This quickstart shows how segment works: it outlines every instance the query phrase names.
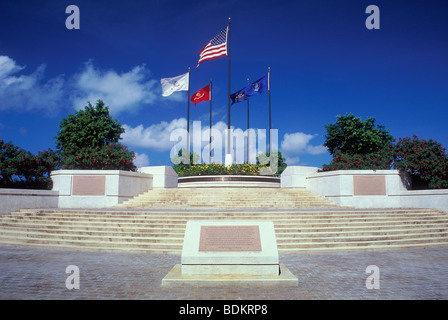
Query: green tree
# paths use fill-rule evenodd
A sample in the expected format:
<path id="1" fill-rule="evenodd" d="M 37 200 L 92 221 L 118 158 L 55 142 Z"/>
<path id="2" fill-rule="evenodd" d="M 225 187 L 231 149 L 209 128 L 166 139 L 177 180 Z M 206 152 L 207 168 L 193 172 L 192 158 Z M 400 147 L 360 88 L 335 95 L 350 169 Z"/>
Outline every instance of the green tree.
<path id="1" fill-rule="evenodd" d="M 71 150 L 79 150 L 83 148 L 91 148 L 102 147 L 106 145 L 119 143 L 121 134 L 125 132 L 120 123 L 109 115 L 109 109 L 102 100 L 98 100 L 94 107 L 89 101 L 85 109 L 77 111 L 73 114 L 69 114 L 67 118 L 62 119 L 59 126 L 60 130 L 57 134 L 56 141 L 57 148 L 64 152 Z"/>
<path id="2" fill-rule="evenodd" d="M 15 145 L 11 142 L 6 142 L 0 139 L 0 187 L 7 188 L 43 189 L 51 189 L 52 183 L 49 172 L 60 167 L 60 158 L 58 153 L 50 149 L 42 152 L 39 152 L 37 156 Z"/>
<path id="3" fill-rule="evenodd" d="M 336 123 L 324 125 L 327 131 L 325 138 L 326 140 L 323 145 L 328 148 L 331 155 L 335 156 L 337 152 L 348 155 L 363 155 L 377 152 L 389 147 L 392 144 L 393 138 L 385 128 L 384 126 L 376 125 L 374 116 L 363 121 L 358 117 L 356 117 L 350 113 L 346 116 L 338 115 Z"/>
<path id="4" fill-rule="evenodd" d="M 135 153 L 128 150 L 127 147 L 119 143 L 121 136 L 125 131 L 121 124 L 109 115 L 109 109 L 102 100 L 98 100 L 95 106 L 92 106 L 90 102 L 85 108 L 67 116 L 66 118 L 62 119 L 59 126 L 60 130 L 57 134 L 56 141 L 57 146 L 61 152 L 62 164 L 63 168 L 68 169 L 104 169 L 133 171 L 137 170 L 133 162 L 135 158 Z"/>
<path id="5" fill-rule="evenodd" d="M 326 140 L 323 145 L 327 147 L 333 158 L 330 164 L 322 166 L 324 171 L 339 170 L 362 169 L 389 169 L 394 160 L 393 137 L 385 127 L 381 125 L 375 125 L 375 118 L 371 117 L 363 121 L 359 118 L 350 113 L 345 116 L 338 115 L 336 123 L 324 125 L 327 131 Z"/>
<path id="6" fill-rule="evenodd" d="M 426 182 L 429 188 L 448 188 L 448 156 L 444 147 L 439 143 L 431 139 L 429 140 L 419 139 L 417 135 L 413 135 L 413 137 L 400 138 L 395 147 L 395 152 L 396 158 L 394 164 L 395 168 L 399 169 L 400 171 L 410 173 L 413 184 L 421 182 Z"/>

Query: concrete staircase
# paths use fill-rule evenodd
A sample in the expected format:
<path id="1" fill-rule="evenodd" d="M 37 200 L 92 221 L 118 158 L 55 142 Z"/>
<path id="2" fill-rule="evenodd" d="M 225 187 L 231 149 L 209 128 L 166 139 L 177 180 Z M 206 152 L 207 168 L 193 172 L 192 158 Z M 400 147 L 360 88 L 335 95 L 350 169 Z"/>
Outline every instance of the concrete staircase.
<path id="1" fill-rule="evenodd" d="M 0 244 L 54 248 L 68 248 L 78 250 L 120 250 L 153 253 L 181 254 L 186 222 L 193 219 L 270 220 L 274 222 L 278 245 L 280 254 L 308 252 L 313 251 L 397 248 L 448 244 L 448 214 L 432 210 L 364 210 L 335 208 L 317 209 L 261 210 L 254 208 L 250 210 L 224 210 L 217 208 L 189 209 L 134 209 L 74 210 L 52 209 L 25 209 L 0 217 Z"/>
<path id="2" fill-rule="evenodd" d="M 307 190 L 288 189 L 280 188 L 215 188 L 187 188 L 155 189 L 146 192 L 117 206 L 117 208 L 146 208 L 171 209 L 194 208 L 243 209 L 265 209 L 318 208 L 336 208 L 340 206 Z"/>

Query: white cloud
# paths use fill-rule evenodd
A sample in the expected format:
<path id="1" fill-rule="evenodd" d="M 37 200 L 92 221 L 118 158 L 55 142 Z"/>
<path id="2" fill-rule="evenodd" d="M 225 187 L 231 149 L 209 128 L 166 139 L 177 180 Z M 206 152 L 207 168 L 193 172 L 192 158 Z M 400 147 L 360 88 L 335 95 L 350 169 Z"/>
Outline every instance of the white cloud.
<path id="1" fill-rule="evenodd" d="M 92 63 L 88 62 L 82 72 L 74 76 L 74 92 L 71 98 L 76 109 L 82 108 L 86 105 L 87 101 L 93 103 L 100 99 L 104 101 L 110 108 L 111 113 L 118 113 L 124 111 L 136 110 L 143 104 L 151 104 L 156 100 L 159 92 L 158 81 L 148 79 L 149 72 L 145 68 L 145 66 L 135 66 L 132 70 L 120 74 L 113 70 L 102 71 L 94 67 Z"/>
<path id="2" fill-rule="evenodd" d="M 187 126 L 187 122 L 185 118 L 174 119 L 170 122 L 163 121 L 145 128 L 142 124 L 135 127 L 124 124 L 125 133 L 122 136 L 124 145 L 149 149 L 160 152 L 171 150 L 172 156 L 176 155 L 178 150 L 186 146 L 185 131 Z M 193 121 L 190 125 L 190 147 L 193 152 L 201 155 L 203 161 L 209 162 L 209 125 L 200 121 Z M 213 149 L 216 157 L 214 160 L 218 162 L 223 162 L 225 153 L 227 122 L 219 121 L 212 126 Z M 232 127 L 233 138 L 232 142 L 234 149 L 234 157 L 235 161 L 240 162 L 246 161 L 247 148 L 246 131 L 239 128 Z M 251 161 L 255 161 L 256 157 L 261 149 L 265 150 L 268 143 L 266 140 L 266 130 L 252 130 L 250 140 Z"/>
<path id="3" fill-rule="evenodd" d="M 172 151 L 173 155 L 177 153 L 180 148 L 185 147 L 185 138 L 179 138 L 179 135 L 170 136 L 175 130 L 182 129 L 178 132 L 183 135 L 187 127 L 185 118 L 178 118 L 169 122 L 165 121 L 145 127 L 141 124 L 135 127 L 127 125 L 123 125 L 126 131 L 122 136 L 125 145 L 149 149 L 159 152 Z M 282 141 L 280 150 L 285 158 L 288 165 L 298 165 L 300 160 L 299 156 L 304 154 L 319 155 L 327 152 L 326 148 L 321 145 L 314 146 L 310 143 L 316 135 L 301 133 L 303 132 L 295 132 L 297 133 L 285 134 Z M 200 153 L 203 161 L 208 162 L 209 158 L 209 139 L 208 124 L 202 125 L 202 121 L 193 121 L 190 125 L 190 144 L 191 150 L 198 154 Z M 238 162 L 246 161 L 247 149 L 247 135 L 246 130 L 232 127 L 234 139 L 232 143 L 236 151 L 234 153 L 234 160 Z M 269 143 L 267 139 L 266 130 L 251 130 L 250 143 L 250 153 L 251 161 L 255 161 L 256 157 L 262 150 L 266 150 Z M 213 126 L 213 141 L 218 137 L 222 138 L 215 147 L 220 149 L 215 149 L 215 153 L 224 158 L 225 152 L 227 123 L 218 120 Z M 176 137 L 181 140 L 170 141 L 170 138 L 175 139 Z M 221 159 L 220 161 L 218 156 L 217 161 L 222 163 Z"/>
<path id="4" fill-rule="evenodd" d="M 299 164 L 300 158 L 298 156 L 294 157 L 285 156 L 285 161 L 288 166 L 297 165 Z"/>
<path id="5" fill-rule="evenodd" d="M 283 140 L 281 143 L 281 151 L 288 155 L 309 154 L 316 155 L 326 153 L 327 149 L 321 145 L 317 146 L 310 145 L 310 140 L 312 140 L 316 135 L 307 134 L 300 132 L 290 134 L 286 133 L 283 138 Z"/>
<path id="6" fill-rule="evenodd" d="M 300 160 L 299 155 L 307 154 L 314 155 L 318 155 L 326 153 L 327 149 L 323 145 L 319 145 L 315 146 L 310 144 L 311 140 L 317 135 L 308 134 L 301 132 L 295 132 L 297 133 L 285 134 L 281 143 L 281 148 L 282 154 L 285 158 L 288 165 L 298 165 Z"/>
<path id="7" fill-rule="evenodd" d="M 140 168 L 145 166 L 149 166 L 150 163 L 149 158 L 146 154 L 142 153 L 141 154 L 137 153 L 135 153 L 136 157 L 133 162 L 136 167 Z"/>
<path id="8" fill-rule="evenodd" d="M 56 77 L 44 82 L 45 65 L 43 64 L 36 69 L 33 73 L 27 75 L 19 74 L 26 67 L 17 65 L 14 60 L 7 56 L 0 56 L 0 111 L 11 109 L 19 111 L 23 111 L 40 110 L 47 114 L 55 114 L 55 110 L 59 110 L 64 94 L 64 80 L 62 75 Z"/>
<path id="9" fill-rule="evenodd" d="M 158 124 L 154 124 L 146 128 L 139 124 L 137 127 L 133 128 L 128 125 L 124 124 L 125 133 L 122 136 L 124 144 L 132 146 L 141 147 L 158 151 L 166 151 L 171 149 L 176 142 L 170 141 L 170 136 L 172 131 L 179 128 L 186 129 L 186 119 L 182 118 L 175 119 L 170 122 L 163 121 Z"/>

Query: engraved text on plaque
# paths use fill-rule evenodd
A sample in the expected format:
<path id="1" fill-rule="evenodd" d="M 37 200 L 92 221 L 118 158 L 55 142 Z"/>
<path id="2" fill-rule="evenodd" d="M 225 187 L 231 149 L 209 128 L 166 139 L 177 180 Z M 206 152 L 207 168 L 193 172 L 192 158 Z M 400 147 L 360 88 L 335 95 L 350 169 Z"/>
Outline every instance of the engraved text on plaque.
<path id="1" fill-rule="evenodd" d="M 201 226 L 199 249 L 199 251 L 261 251 L 260 233 L 258 225 L 247 225 L 237 226 L 231 225 L 233 226 Z"/>

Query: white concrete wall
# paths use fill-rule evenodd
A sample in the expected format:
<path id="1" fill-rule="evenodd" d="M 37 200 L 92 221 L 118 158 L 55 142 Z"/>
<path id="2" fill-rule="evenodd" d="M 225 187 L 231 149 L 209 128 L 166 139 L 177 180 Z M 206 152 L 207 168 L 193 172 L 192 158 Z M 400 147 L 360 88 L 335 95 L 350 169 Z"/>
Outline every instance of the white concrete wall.
<path id="1" fill-rule="evenodd" d="M 109 207 L 115 205 L 131 198 L 152 188 L 152 176 L 148 174 L 116 170 L 60 170 L 51 172 L 51 177 L 53 181 L 53 190 L 59 192 L 59 208 L 98 208 Z M 105 184 L 104 193 L 100 195 L 88 195 L 90 194 L 76 195 L 73 193 L 74 181 L 75 177 L 105 177 Z"/>
<path id="2" fill-rule="evenodd" d="M 281 188 L 307 188 L 307 183 L 306 179 L 308 176 L 317 172 L 319 168 L 315 167 L 295 166 L 288 166 L 283 172 L 281 176 Z"/>
<path id="3" fill-rule="evenodd" d="M 0 188 L 0 214 L 7 214 L 14 211 L 21 209 L 34 208 L 58 208 L 58 191 L 44 190 L 20 189 L 6 189 Z"/>
<path id="4" fill-rule="evenodd" d="M 147 167 L 142 167 L 138 169 L 138 172 L 152 175 L 153 179 L 153 189 L 174 188 L 178 188 L 178 176 L 172 167 L 166 166 L 149 166 Z"/>
<path id="5" fill-rule="evenodd" d="M 317 172 L 314 167 L 287 167 L 282 176 L 282 187 L 291 188 L 305 188 L 334 202 L 344 206 L 351 206 L 357 208 L 423 208 L 436 209 L 441 211 L 448 212 L 448 189 L 438 190 L 408 190 L 409 178 L 400 174 L 397 170 L 344 170 L 321 172 Z M 355 192 L 354 177 L 370 177 L 384 177 L 385 185 L 384 194 L 372 195 L 357 195 Z"/>

